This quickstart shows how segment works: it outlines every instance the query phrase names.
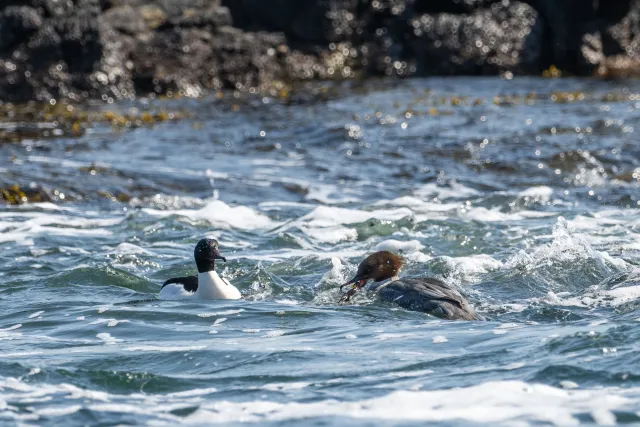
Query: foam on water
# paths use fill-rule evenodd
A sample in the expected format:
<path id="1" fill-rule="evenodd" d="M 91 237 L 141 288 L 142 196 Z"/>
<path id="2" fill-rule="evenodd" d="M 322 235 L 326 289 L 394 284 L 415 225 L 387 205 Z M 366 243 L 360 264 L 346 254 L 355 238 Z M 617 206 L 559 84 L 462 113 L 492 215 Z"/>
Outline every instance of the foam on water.
<path id="1" fill-rule="evenodd" d="M 221 316 L 228 316 L 238 314 L 244 311 L 244 309 L 230 309 L 232 310 L 227 310 L 216 312 L 206 313 L 202 313 L 198 314 L 198 317 L 204 317 L 202 318 Z"/>
<path id="2" fill-rule="evenodd" d="M 334 244 L 345 241 L 352 241 L 356 240 L 358 235 L 357 230 L 341 226 L 334 226 L 318 228 L 302 226 L 301 229 L 305 234 L 317 242 L 332 244 Z"/>
<path id="3" fill-rule="evenodd" d="M 524 198 L 536 199 L 537 200 L 546 201 L 550 200 L 553 193 L 553 189 L 547 186 L 538 186 L 536 187 L 531 187 L 524 190 L 518 193 L 518 196 Z"/>
<path id="4" fill-rule="evenodd" d="M 424 263 L 431 259 L 431 256 L 422 252 L 425 246 L 417 240 L 401 241 L 393 239 L 388 239 L 377 244 L 374 249 L 377 251 L 390 251 L 396 253 L 401 254 L 404 259 L 414 262 Z"/>
<path id="5" fill-rule="evenodd" d="M 198 423 L 207 420 L 218 422 L 253 422 L 298 420 L 308 418 L 329 417 L 399 421 L 444 422 L 461 421 L 472 423 L 487 423 L 508 424 L 533 420 L 554 425 L 577 425 L 581 416 L 590 415 L 598 424 L 613 425 L 617 419 L 613 411 L 633 411 L 639 389 L 623 390 L 618 389 L 602 390 L 576 390 L 572 392 L 544 385 L 535 384 L 531 385 L 520 381 L 490 382 L 463 389 L 435 391 L 398 391 L 383 397 L 359 402 L 341 402 L 331 401 L 307 403 L 280 403 L 265 401 L 258 401 L 243 403 L 222 402 L 207 405 L 187 418 L 186 423 Z M 461 399 L 466 403 L 460 406 Z M 388 411 L 391 406 L 395 411 Z"/>
<path id="6" fill-rule="evenodd" d="M 580 236 L 576 234 L 569 228 L 565 219 L 560 216 L 553 230 L 553 239 L 551 243 L 539 246 L 529 253 L 521 252 L 517 255 L 510 258 L 506 263 L 506 268 L 522 268 L 528 271 L 533 271 L 561 265 L 588 261 L 593 268 L 597 268 L 605 274 L 612 274 L 617 271 L 627 269 L 627 264 L 624 260 L 611 257 L 608 253 L 597 251 Z"/>
<path id="7" fill-rule="evenodd" d="M 161 210 L 149 208 L 144 208 L 143 211 L 151 215 L 159 217 L 174 216 L 183 217 L 195 221 L 207 221 L 213 226 L 223 229 L 232 229 L 251 230 L 272 228 L 278 224 L 264 214 L 246 206 L 231 206 L 220 200 L 211 200 L 199 209 L 173 209 Z"/>
<path id="8" fill-rule="evenodd" d="M 121 339 L 118 339 L 112 336 L 108 333 L 100 333 L 95 336 L 99 339 L 102 340 L 105 344 L 112 345 L 122 341 Z"/>
<path id="9" fill-rule="evenodd" d="M 14 242 L 30 246 L 34 244 L 34 239 L 43 236 L 62 236 L 84 238 L 109 236 L 113 233 L 106 228 L 122 223 L 123 218 L 97 218 L 66 215 L 52 213 L 8 211 L 10 212 L 0 212 L 0 243 Z"/>
<path id="10" fill-rule="evenodd" d="M 477 255 L 472 255 L 464 257 L 457 257 L 441 256 L 433 260 L 442 263 L 447 277 L 457 278 L 465 282 L 473 282 L 479 280 L 482 275 L 498 270 L 504 267 L 503 263 L 488 255 L 482 254 Z"/>
<path id="11" fill-rule="evenodd" d="M 308 227 L 313 228 L 330 227 L 338 225 L 353 224 L 361 223 L 371 219 L 390 220 L 398 220 L 414 214 L 408 209 L 399 209 L 370 211 L 323 206 L 318 206 L 311 212 L 300 218 L 300 221 Z"/>
<path id="12" fill-rule="evenodd" d="M 585 416 L 602 425 L 613 425 L 625 413 L 634 413 L 640 394 L 640 388 L 614 388 L 584 389 L 573 387 L 558 388 L 540 384 L 532 384 L 520 381 L 491 381 L 468 387 L 445 390 L 421 391 L 394 391 L 380 397 L 356 401 L 319 400 L 307 402 L 283 402 L 268 400 L 231 401 L 220 398 L 210 401 L 201 398 L 218 392 L 216 388 L 205 388 L 165 394 L 139 394 L 121 395 L 81 389 L 69 384 L 50 385 L 45 383 L 30 384 L 15 378 L 1 378 L 0 384 L 0 417 L 18 419 L 29 415 L 33 421 L 62 421 L 64 417 L 83 409 L 98 415 L 113 412 L 142 415 L 149 420 L 195 425 L 215 423 L 241 423 L 287 422 L 297 420 L 329 419 L 338 420 L 383 420 L 397 422 L 445 422 L 490 423 L 494 425 L 509 425 L 535 422 L 556 425 L 578 425 Z M 273 392 L 294 392 L 311 386 L 310 382 L 267 383 L 261 388 Z M 174 415 L 175 408 L 192 407 L 195 402 L 197 409 L 184 417 Z M 46 406 L 48 397 L 57 398 L 60 403 L 53 407 Z M 33 412 L 25 412 L 20 406 L 30 404 Z"/>
<path id="13" fill-rule="evenodd" d="M 598 286 L 591 287 L 580 295 L 567 295 L 561 296 L 551 291 L 541 300 L 547 303 L 558 306 L 594 308 L 597 307 L 617 307 L 622 305 L 640 300 L 640 284 L 633 286 L 624 286 L 613 289 L 599 289 Z"/>

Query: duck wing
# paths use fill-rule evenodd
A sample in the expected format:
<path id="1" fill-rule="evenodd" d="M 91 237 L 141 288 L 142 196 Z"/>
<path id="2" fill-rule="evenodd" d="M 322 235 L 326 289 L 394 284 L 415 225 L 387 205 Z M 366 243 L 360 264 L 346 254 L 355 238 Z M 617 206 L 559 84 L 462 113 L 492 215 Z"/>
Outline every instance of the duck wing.
<path id="1" fill-rule="evenodd" d="M 408 278 L 394 281 L 380 287 L 378 292 L 382 299 L 395 303 L 407 309 L 429 313 L 438 317 L 453 320 L 482 320 L 481 316 L 477 315 L 466 299 L 455 289 L 440 280 L 433 278 Z"/>
<path id="2" fill-rule="evenodd" d="M 166 281 L 163 285 L 161 289 L 168 285 L 173 284 L 182 285 L 187 292 L 195 292 L 198 288 L 198 276 L 186 276 L 184 277 L 180 277 L 172 278 Z"/>

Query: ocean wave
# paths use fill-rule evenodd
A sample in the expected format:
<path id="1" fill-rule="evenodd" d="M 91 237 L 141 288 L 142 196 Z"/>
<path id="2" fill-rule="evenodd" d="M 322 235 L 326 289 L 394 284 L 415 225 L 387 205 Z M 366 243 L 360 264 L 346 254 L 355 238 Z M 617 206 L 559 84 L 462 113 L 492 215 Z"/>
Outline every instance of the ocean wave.
<path id="1" fill-rule="evenodd" d="M 15 378 L 0 378 L 0 417 L 7 419 L 18 419 L 42 422 L 58 422 L 80 410 L 88 411 L 96 416 L 100 414 L 136 415 L 147 422 L 158 423 L 178 423 L 191 425 L 237 423 L 289 422 L 298 420 L 329 419 L 342 422 L 372 421 L 401 422 L 444 422 L 489 423 L 496 425 L 543 423 L 554 425 L 577 425 L 586 420 L 598 424 L 611 425 L 626 419 L 639 420 L 635 413 L 640 394 L 640 387 L 623 388 L 611 387 L 594 389 L 582 388 L 577 384 L 562 388 L 520 381 L 490 381 L 467 387 L 429 391 L 411 390 L 395 391 L 379 397 L 348 401 L 325 399 L 304 402 L 265 400 L 238 401 L 225 399 L 216 388 L 193 389 L 165 394 L 145 393 L 122 395 L 79 388 L 70 384 L 31 383 Z M 272 392 L 293 392 L 311 386 L 310 382 L 266 383 L 261 389 Z M 196 406 L 196 410 L 180 417 L 176 409 Z M 446 339 L 438 336 L 433 340 L 446 346 Z M 56 403 L 52 406 L 47 398 L 55 398 Z"/>
<path id="2" fill-rule="evenodd" d="M 194 221 L 208 221 L 212 226 L 224 229 L 229 229 L 252 230 L 272 228 L 278 224 L 273 221 L 266 215 L 247 206 L 231 206 L 220 200 L 213 200 L 208 202 L 199 209 L 171 209 L 161 210 L 149 208 L 142 208 L 143 212 L 153 216 L 161 217 L 174 216 L 182 217 Z"/>
<path id="3" fill-rule="evenodd" d="M 107 228 L 120 224 L 124 220 L 124 216 L 112 218 L 101 217 L 96 212 L 91 216 L 67 215 L 48 212 L 33 212 L 9 211 L 0 213 L 0 243 L 13 242 L 29 246 L 34 246 L 34 239 L 43 236 L 79 237 L 81 238 L 110 236 L 114 233 Z"/>

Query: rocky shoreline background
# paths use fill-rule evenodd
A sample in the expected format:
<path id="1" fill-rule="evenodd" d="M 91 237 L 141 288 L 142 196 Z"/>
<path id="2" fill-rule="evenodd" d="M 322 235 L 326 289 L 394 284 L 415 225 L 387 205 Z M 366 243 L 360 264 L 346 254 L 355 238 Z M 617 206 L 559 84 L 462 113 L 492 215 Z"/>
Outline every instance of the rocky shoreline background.
<path id="1" fill-rule="evenodd" d="M 4 0 L 0 6 L 0 100 L 7 102 L 42 101 L 65 98 L 76 101 L 87 99 L 118 100 L 141 96 L 178 94 L 197 97 L 207 91 L 229 88 L 250 92 L 279 90 L 297 82 L 328 79 L 359 79 L 378 76 L 482 75 L 539 75 L 545 71 L 564 75 L 620 77 L 635 76 L 640 52 L 640 2 L 633 0 L 317 0 Z"/>

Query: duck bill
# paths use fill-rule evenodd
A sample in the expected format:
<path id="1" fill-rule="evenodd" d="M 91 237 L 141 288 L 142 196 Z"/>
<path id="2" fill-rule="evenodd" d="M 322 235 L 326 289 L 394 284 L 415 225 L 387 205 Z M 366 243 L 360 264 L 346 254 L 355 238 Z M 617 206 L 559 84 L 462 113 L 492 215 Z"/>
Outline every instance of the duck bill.
<path id="1" fill-rule="evenodd" d="M 226 258 L 219 253 L 218 249 L 214 249 L 213 251 L 214 259 L 219 259 L 226 263 Z"/>
<path id="2" fill-rule="evenodd" d="M 364 287 L 368 279 L 357 276 L 340 286 L 341 291 L 344 287 L 351 286 L 351 287 L 346 293 L 341 296 L 340 303 L 348 302 L 353 295 L 359 290 Z"/>
<path id="3" fill-rule="evenodd" d="M 352 279 L 340 286 L 340 290 L 341 290 L 345 287 L 352 285 L 352 289 L 355 288 L 359 289 L 363 287 L 366 283 L 367 279 L 356 276 Z"/>

